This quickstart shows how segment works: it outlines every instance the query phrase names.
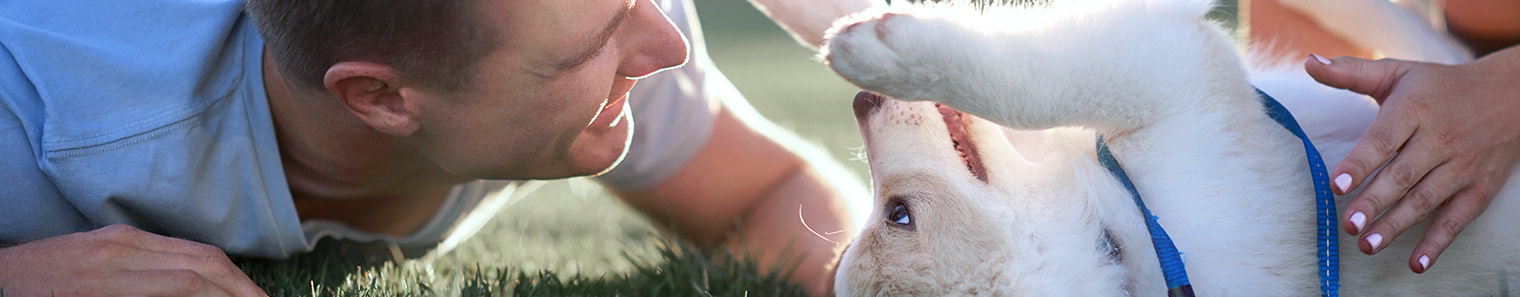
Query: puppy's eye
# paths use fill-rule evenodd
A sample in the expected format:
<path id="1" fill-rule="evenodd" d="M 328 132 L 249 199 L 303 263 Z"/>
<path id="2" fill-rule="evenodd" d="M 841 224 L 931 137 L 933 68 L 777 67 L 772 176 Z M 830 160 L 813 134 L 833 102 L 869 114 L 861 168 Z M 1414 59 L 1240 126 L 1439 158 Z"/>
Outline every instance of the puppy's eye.
<path id="1" fill-rule="evenodd" d="M 892 209 L 892 210 L 887 217 L 888 220 L 894 223 L 899 225 L 906 226 L 911 225 L 911 216 L 908 209 L 905 205 L 901 204 L 896 204 Z"/>

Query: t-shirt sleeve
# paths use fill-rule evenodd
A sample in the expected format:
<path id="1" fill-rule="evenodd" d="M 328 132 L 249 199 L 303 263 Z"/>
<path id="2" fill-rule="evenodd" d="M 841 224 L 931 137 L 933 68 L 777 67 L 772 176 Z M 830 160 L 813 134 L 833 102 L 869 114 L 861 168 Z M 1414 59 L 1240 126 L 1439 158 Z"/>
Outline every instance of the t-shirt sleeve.
<path id="1" fill-rule="evenodd" d="M 685 167 L 690 158 L 704 146 L 712 130 L 712 126 L 720 106 L 720 98 L 731 95 L 738 96 L 732 86 L 714 67 L 707 55 L 696 19 L 687 0 L 664 0 L 659 2 L 674 24 L 688 37 L 689 59 L 687 65 L 665 71 L 640 80 L 629 95 L 634 121 L 634 133 L 627 155 L 617 167 L 598 178 L 603 182 L 621 191 L 639 191 L 654 187 Z"/>
<path id="2" fill-rule="evenodd" d="M 20 70 L 4 43 L 0 41 L 0 190 L 0 200 L 5 201 L 5 207 L 0 207 L 0 226 L 7 226 L 0 230 L 0 246 L 27 242 L 45 237 L 81 231 L 81 226 L 88 226 L 89 222 L 64 200 L 57 188 L 39 168 L 36 139 L 39 135 L 40 116 L 37 111 L 41 104 L 33 87 Z"/>
<path id="3" fill-rule="evenodd" d="M 242 11 L 243 3 L 237 0 L 162 0 L 156 1 L 72 0 L 68 1 L 0 1 L 0 94 L 5 111 L 0 112 L 0 183 L 0 241 L 25 240 L 97 228 L 108 224 L 127 224 L 150 232 L 216 245 L 230 254 L 277 258 L 308 250 L 284 175 L 261 74 L 263 44 L 250 17 Z"/>

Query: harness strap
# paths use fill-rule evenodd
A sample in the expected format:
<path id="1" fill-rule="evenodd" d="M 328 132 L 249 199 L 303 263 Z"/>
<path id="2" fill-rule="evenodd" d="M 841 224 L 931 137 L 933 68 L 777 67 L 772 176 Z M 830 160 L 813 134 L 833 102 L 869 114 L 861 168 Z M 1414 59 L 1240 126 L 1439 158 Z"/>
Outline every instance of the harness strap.
<path id="1" fill-rule="evenodd" d="M 1168 296 L 1177 297 L 1190 297 L 1195 296 L 1187 276 L 1181 254 L 1171 240 L 1169 236 L 1158 222 L 1159 218 L 1150 212 L 1132 182 L 1113 156 L 1101 135 L 1096 141 L 1098 161 L 1107 169 L 1122 183 L 1131 196 L 1145 219 L 1155 250 L 1157 254 L 1168 289 Z"/>
<path id="2" fill-rule="evenodd" d="M 1338 296 L 1338 247 L 1337 220 L 1333 194 L 1330 190 L 1328 176 L 1322 157 L 1288 110 L 1276 100 L 1259 89 L 1256 90 L 1268 115 L 1303 142 L 1310 168 L 1316 198 L 1317 246 L 1318 266 L 1322 296 L 1333 297 Z M 1130 193 L 1146 222 L 1168 289 L 1167 296 L 1180 297 L 1190 297 L 1195 296 L 1187 276 L 1181 254 L 1159 223 L 1159 218 L 1153 215 L 1145 205 L 1137 190 L 1108 148 L 1100 135 L 1096 142 L 1098 159 L 1125 187 Z"/>
<path id="3" fill-rule="evenodd" d="M 1257 92 L 1260 96 L 1269 116 L 1302 140 L 1306 153 L 1316 197 L 1317 247 L 1318 266 L 1322 296 L 1333 297 L 1338 296 L 1339 285 L 1338 280 L 1338 221 L 1334 195 L 1330 188 L 1328 173 L 1319 151 L 1314 146 L 1291 113 L 1275 99 L 1258 88 Z"/>

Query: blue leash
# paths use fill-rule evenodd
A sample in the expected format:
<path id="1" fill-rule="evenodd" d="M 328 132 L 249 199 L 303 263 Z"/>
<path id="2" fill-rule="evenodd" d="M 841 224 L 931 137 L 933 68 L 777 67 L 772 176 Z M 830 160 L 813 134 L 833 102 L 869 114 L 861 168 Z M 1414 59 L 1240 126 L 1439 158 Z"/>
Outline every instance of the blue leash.
<path id="1" fill-rule="evenodd" d="M 1268 115 L 1303 141 L 1316 195 L 1317 247 L 1318 264 L 1322 296 L 1334 297 L 1338 295 L 1338 221 L 1334 195 L 1331 191 L 1327 169 L 1319 153 L 1290 112 L 1276 100 L 1261 90 L 1256 88 L 1257 93 L 1263 98 L 1263 103 L 1267 110 Z"/>
<path id="2" fill-rule="evenodd" d="M 1188 279 L 1180 253 L 1158 221 L 1158 217 L 1153 215 L 1145 205 L 1134 185 L 1112 155 L 1102 137 L 1097 137 L 1097 155 L 1100 163 L 1119 179 L 1130 194 L 1144 217 L 1168 287 L 1168 296 L 1177 297 L 1191 297 L 1195 295 Z"/>
<path id="3" fill-rule="evenodd" d="M 1329 187 L 1329 179 L 1322 157 L 1289 111 L 1275 99 L 1260 90 L 1256 89 L 1269 116 L 1289 131 L 1302 140 L 1310 167 L 1316 199 L 1317 243 L 1318 266 L 1322 296 L 1333 297 L 1338 296 L 1338 248 L 1337 219 L 1334 201 L 1334 196 Z M 1191 297 L 1195 295 L 1188 279 L 1180 253 L 1154 215 L 1148 210 L 1135 187 L 1109 150 L 1101 135 L 1096 140 L 1098 161 L 1124 184 L 1144 217 L 1168 287 L 1168 296 L 1179 297 Z"/>

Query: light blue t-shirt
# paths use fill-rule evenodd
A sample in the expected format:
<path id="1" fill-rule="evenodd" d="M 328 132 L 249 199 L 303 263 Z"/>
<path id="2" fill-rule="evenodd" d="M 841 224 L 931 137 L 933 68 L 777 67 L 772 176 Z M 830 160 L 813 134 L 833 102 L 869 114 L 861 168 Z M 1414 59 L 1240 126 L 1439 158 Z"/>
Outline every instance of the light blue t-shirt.
<path id="1" fill-rule="evenodd" d="M 436 243 L 486 196 L 507 183 L 472 183 L 456 187 L 445 205 L 419 234 L 401 239 L 347 230 L 335 222 L 303 221 L 297 217 L 283 170 L 262 80 L 262 40 L 241 1 L 145 0 L 51 0 L 47 1 L 0 1 L 0 201 L 0 244 L 13 244 L 115 224 L 128 224 L 157 233 L 214 244 L 233 254 L 279 258 L 310 250 L 320 236 Z M 675 173 L 706 140 L 719 96 L 738 96 L 731 85 L 713 70 L 700 43 L 692 45 L 692 64 L 644 79 L 634 90 L 631 100 L 638 129 L 626 163 L 604 177 L 604 181 L 625 190 L 646 189 Z M 698 36 L 687 0 L 658 1 L 686 36 Z"/>
<path id="2" fill-rule="evenodd" d="M 0 241 L 19 242 L 66 233 L 90 230 L 106 224 L 128 223 L 142 229 L 219 245 L 229 252 L 273 257 L 307 249 L 284 177 L 260 73 L 262 42 L 239 1 L 165 1 L 143 0 L 87 1 L 0 1 L 0 107 L 0 168 L 7 207 L 0 208 Z"/>

